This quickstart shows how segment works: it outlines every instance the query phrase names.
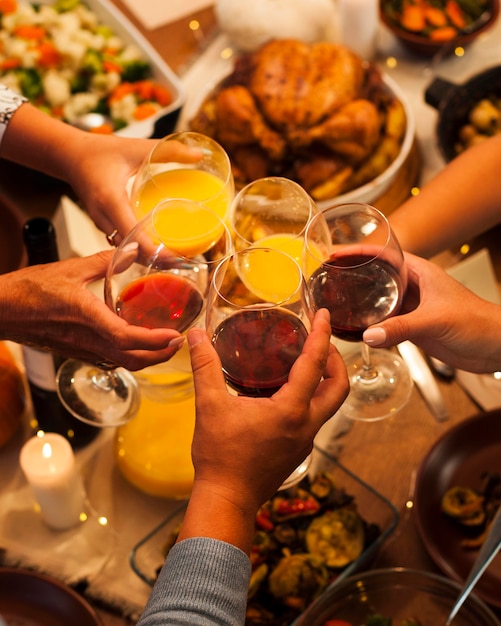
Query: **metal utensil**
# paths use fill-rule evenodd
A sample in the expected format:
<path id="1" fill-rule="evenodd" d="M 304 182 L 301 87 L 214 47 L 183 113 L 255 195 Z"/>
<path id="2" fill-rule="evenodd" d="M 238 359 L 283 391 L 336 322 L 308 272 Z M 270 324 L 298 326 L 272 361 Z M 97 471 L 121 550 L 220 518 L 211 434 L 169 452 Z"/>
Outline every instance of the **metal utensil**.
<path id="1" fill-rule="evenodd" d="M 114 126 L 112 121 L 109 117 L 99 113 L 92 112 L 80 116 L 73 121 L 72 125 L 83 130 L 91 131 L 104 125 L 108 125 L 112 130 Z"/>
<path id="2" fill-rule="evenodd" d="M 409 341 L 398 344 L 397 348 L 404 361 L 409 369 L 411 376 L 436 420 L 440 422 L 447 420 L 449 418 L 448 411 L 441 392 L 429 366 L 424 357 L 417 347 Z"/>
<path id="3" fill-rule="evenodd" d="M 469 574 L 457 599 L 444 625 L 449 626 L 475 585 L 496 555 L 501 547 L 501 506 L 492 521 L 489 531 Z"/>

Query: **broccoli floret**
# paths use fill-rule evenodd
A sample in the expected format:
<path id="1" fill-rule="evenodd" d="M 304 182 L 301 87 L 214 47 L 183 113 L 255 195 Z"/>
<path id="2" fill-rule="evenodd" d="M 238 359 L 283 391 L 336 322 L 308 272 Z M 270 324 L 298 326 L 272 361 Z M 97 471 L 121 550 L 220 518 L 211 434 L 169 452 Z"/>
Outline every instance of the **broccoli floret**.
<path id="1" fill-rule="evenodd" d="M 102 56 L 97 50 L 88 49 L 85 54 L 82 61 L 82 67 L 83 71 L 89 74 L 95 74 L 99 73 L 103 71 L 103 67 Z"/>
<path id="2" fill-rule="evenodd" d="M 28 68 L 26 69 L 21 69 L 16 72 L 21 90 L 24 96 L 31 100 L 35 99 L 42 94 L 43 90 L 41 75 L 35 68 Z"/>
<path id="3" fill-rule="evenodd" d="M 122 80 L 125 82 L 136 82 L 148 78 L 150 74 L 150 66 L 148 62 L 139 60 L 124 62 L 124 67 L 122 75 Z"/>
<path id="4" fill-rule="evenodd" d="M 78 6 L 80 5 L 80 0 L 56 0 L 55 5 L 54 3 L 54 8 L 58 13 L 62 13 L 74 10 Z"/>

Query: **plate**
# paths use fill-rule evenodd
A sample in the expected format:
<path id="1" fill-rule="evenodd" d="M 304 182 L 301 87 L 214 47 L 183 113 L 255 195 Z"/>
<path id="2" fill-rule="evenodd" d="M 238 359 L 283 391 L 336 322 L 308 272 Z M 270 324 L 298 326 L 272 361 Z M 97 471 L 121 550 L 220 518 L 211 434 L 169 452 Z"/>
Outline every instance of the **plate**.
<path id="1" fill-rule="evenodd" d="M 0 233 L 0 274 L 8 273 L 17 269 L 24 264 L 25 259 L 25 255 L 22 237 L 22 227 L 24 220 L 23 216 L 20 210 L 15 206 L 4 198 L 0 196 L 0 220 L 1 224 Z"/>
<path id="2" fill-rule="evenodd" d="M 4 567 L 0 567 L 0 615 L 8 625 L 31 626 L 66 626 L 70 624 L 74 626 L 102 626 L 102 622 L 92 607 L 88 604 L 86 600 L 69 587 L 58 581 L 47 576 L 26 570 Z"/>
<path id="3" fill-rule="evenodd" d="M 462 485 L 481 490 L 482 485 L 481 474 L 487 470 L 501 473 L 501 408 L 469 418 L 451 429 L 437 441 L 422 461 L 416 477 L 415 504 L 414 508 L 417 527 L 423 542 L 430 556 L 441 570 L 450 577 L 460 582 L 465 580 L 477 555 L 477 550 L 466 550 L 460 546 L 460 542 L 464 535 L 460 528 L 442 513 L 440 507 L 441 497 L 447 489 L 455 485 Z M 475 587 L 475 594 L 493 606 L 501 608 L 501 553 L 494 560 Z"/>

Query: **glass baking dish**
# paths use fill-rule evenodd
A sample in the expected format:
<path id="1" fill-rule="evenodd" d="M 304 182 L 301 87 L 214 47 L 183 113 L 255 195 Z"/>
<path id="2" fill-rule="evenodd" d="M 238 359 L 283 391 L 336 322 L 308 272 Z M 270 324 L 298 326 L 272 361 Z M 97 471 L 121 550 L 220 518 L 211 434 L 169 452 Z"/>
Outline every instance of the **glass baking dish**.
<path id="1" fill-rule="evenodd" d="M 338 570 L 328 589 L 352 574 L 362 571 L 370 566 L 380 548 L 396 528 L 399 520 L 398 511 L 390 501 L 344 466 L 335 458 L 319 448 L 315 448 L 309 472 L 311 478 L 326 470 L 334 480 L 336 487 L 352 498 L 358 512 L 369 530 L 366 534 L 367 540 L 363 550 L 358 557 L 346 566 Z M 147 584 L 153 586 L 158 573 L 164 562 L 166 553 L 182 520 L 187 501 L 183 501 L 170 515 L 155 527 L 134 546 L 130 554 L 130 564 L 134 572 Z M 283 622 L 277 617 L 272 626 L 280 626 Z"/>

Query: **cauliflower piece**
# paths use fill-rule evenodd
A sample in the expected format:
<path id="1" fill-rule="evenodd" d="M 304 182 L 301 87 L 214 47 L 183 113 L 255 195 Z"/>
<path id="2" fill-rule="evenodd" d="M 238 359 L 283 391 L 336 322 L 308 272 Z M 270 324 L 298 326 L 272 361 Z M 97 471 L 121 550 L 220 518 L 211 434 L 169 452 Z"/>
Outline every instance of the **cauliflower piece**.
<path id="1" fill-rule="evenodd" d="M 94 75 L 91 80 L 91 91 L 97 93 L 101 97 L 111 93 L 121 82 L 121 77 L 119 73 L 114 72 L 110 72 L 106 74 L 101 73 Z"/>
<path id="2" fill-rule="evenodd" d="M 70 82 L 64 78 L 57 72 L 54 70 L 48 70 L 42 79 L 42 83 L 45 96 L 51 107 L 58 107 L 63 105 L 70 97 L 71 93 Z"/>
<path id="3" fill-rule="evenodd" d="M 132 123 L 134 121 L 134 113 L 137 106 L 137 102 L 135 96 L 132 94 L 128 94 L 121 99 L 113 102 L 110 107 L 111 118 L 121 120 L 128 124 Z"/>
<path id="4" fill-rule="evenodd" d="M 69 97 L 67 102 L 63 105 L 63 113 L 64 119 L 71 123 L 77 118 L 95 109 L 99 101 L 99 96 L 96 94 L 88 92 L 81 92 L 73 95 Z"/>
<path id="5" fill-rule="evenodd" d="M 141 52 L 137 46 L 131 44 L 125 47 L 122 51 L 120 55 L 121 60 L 125 62 L 143 60 L 143 56 Z"/>
<path id="6" fill-rule="evenodd" d="M 36 24 L 38 19 L 37 13 L 34 8 L 30 3 L 19 3 L 17 10 L 13 13 L 6 14 L 2 16 L 2 28 L 8 32 L 12 32 L 20 24 Z"/>
<path id="7" fill-rule="evenodd" d="M 64 32 L 56 32 L 53 37 L 53 42 L 56 48 L 65 58 L 68 63 L 76 67 L 81 65 L 83 59 L 87 49 L 85 43 L 78 41 Z"/>
<path id="8" fill-rule="evenodd" d="M 99 51 L 103 50 L 106 45 L 106 39 L 102 35 L 93 33 L 87 30 L 80 29 L 73 34 L 74 41 L 80 42 L 81 44 L 85 45 L 87 49 L 93 49 Z"/>
<path id="9" fill-rule="evenodd" d="M 84 5 L 78 5 L 75 9 L 75 13 L 79 16 L 81 27 L 93 31 L 95 31 L 99 23 L 98 16 Z"/>

